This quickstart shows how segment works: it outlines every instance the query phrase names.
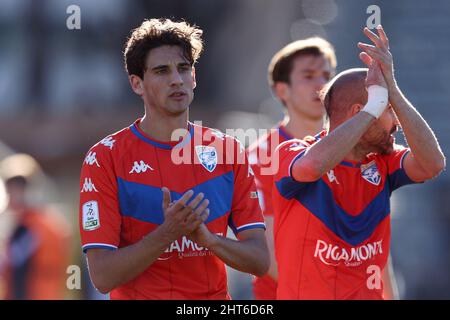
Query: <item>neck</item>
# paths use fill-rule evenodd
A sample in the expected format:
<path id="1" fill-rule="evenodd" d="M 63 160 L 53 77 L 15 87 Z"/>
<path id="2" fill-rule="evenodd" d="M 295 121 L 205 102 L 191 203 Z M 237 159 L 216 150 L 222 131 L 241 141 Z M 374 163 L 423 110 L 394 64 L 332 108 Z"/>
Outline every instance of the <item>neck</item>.
<path id="1" fill-rule="evenodd" d="M 179 129 L 188 129 L 188 109 L 176 116 L 158 113 L 158 112 L 146 107 L 146 112 L 139 125 L 141 130 L 151 137 L 156 140 L 163 141 L 171 141 L 172 134 L 174 130 Z"/>
<path id="2" fill-rule="evenodd" d="M 358 143 L 344 159 L 345 160 L 353 161 L 358 162 L 362 162 L 371 151 L 366 148 L 365 148 Z"/>
<path id="3" fill-rule="evenodd" d="M 323 119 L 313 119 L 307 118 L 302 115 L 299 115 L 293 112 L 288 112 L 290 113 L 283 118 L 282 124 L 285 128 L 288 133 L 295 138 L 301 139 L 308 135 L 314 135 L 323 129 Z"/>
<path id="4" fill-rule="evenodd" d="M 363 145 L 360 140 L 354 147 L 345 157 L 343 160 L 353 161 L 356 162 L 360 162 L 364 160 L 368 154 L 372 152 L 368 147 Z M 329 132 L 331 132 L 337 128 L 341 123 L 342 122 L 336 123 L 330 122 L 330 125 Z"/>

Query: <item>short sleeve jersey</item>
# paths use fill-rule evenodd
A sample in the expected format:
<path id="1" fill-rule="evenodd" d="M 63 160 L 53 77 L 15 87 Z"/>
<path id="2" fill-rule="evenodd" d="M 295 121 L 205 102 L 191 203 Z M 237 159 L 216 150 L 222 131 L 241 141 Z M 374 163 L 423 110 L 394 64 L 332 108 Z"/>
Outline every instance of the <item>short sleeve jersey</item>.
<path id="1" fill-rule="evenodd" d="M 273 176 L 278 168 L 278 163 L 272 160 L 272 156 L 275 152 L 276 147 L 281 143 L 292 138 L 281 124 L 271 130 L 268 134 L 264 135 L 248 148 L 248 154 L 249 160 L 255 175 L 255 180 L 258 192 L 260 204 L 262 210 L 265 217 L 269 216 L 273 217 L 272 196 Z M 266 275 L 262 277 L 255 277 L 253 281 L 253 289 L 254 295 L 256 300 L 272 300 L 276 299 L 277 284 L 270 276 Z"/>
<path id="2" fill-rule="evenodd" d="M 315 182 L 297 182 L 292 176 L 292 166 L 295 161 L 304 155 L 311 146 L 327 134 L 323 132 L 308 144 L 300 140 L 292 140 L 282 143 L 277 150 L 280 163 L 280 169 L 274 179 L 273 203 L 275 214 L 274 229 L 276 254 L 279 273 L 277 299 L 382 299 L 383 287 L 381 276 L 389 254 L 390 230 L 390 195 L 395 189 L 413 182 L 407 175 L 402 165 L 403 160 L 409 149 L 399 146 L 389 155 L 370 154 L 360 163 L 343 161 Z"/>
<path id="3" fill-rule="evenodd" d="M 211 232 L 225 236 L 229 225 L 239 239 L 239 232 L 252 228 L 265 228 L 263 217 L 260 209 L 253 175 L 247 161 L 243 147 L 237 140 L 218 131 L 189 123 L 189 130 L 178 141 L 166 143 L 152 139 L 139 128 L 140 118 L 133 125 L 103 139 L 89 150 L 83 164 L 80 183 L 80 208 L 79 221 L 83 252 L 93 248 L 105 248 L 113 250 L 135 244 L 164 222 L 162 186 L 170 189 L 172 201 L 176 201 L 187 191 L 192 189 L 196 193 L 203 192 L 209 201 L 210 213 L 205 225 Z M 173 242 L 160 257 L 141 274 L 131 281 L 111 291 L 110 299 L 229 299 L 225 264 L 211 252 L 183 236 Z"/>

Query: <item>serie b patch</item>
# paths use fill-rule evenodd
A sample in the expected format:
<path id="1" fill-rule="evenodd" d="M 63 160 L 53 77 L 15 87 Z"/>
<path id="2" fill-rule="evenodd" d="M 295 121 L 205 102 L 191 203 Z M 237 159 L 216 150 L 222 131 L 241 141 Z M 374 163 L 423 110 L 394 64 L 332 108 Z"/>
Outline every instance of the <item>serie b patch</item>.
<path id="1" fill-rule="evenodd" d="M 99 215 L 98 202 L 96 201 L 87 201 L 89 202 L 85 202 L 82 206 L 82 220 L 83 230 L 87 231 L 91 231 L 96 229 L 100 227 L 100 220 Z"/>

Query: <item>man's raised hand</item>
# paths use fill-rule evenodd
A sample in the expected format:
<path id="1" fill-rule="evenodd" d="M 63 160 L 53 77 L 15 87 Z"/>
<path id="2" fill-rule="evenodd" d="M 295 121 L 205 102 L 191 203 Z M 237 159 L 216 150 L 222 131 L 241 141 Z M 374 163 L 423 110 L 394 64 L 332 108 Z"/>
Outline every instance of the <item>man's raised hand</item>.
<path id="1" fill-rule="evenodd" d="M 371 45 L 363 43 L 358 43 L 358 47 L 366 54 L 372 59 L 373 59 L 379 63 L 381 70 L 389 88 L 394 88 L 396 85 L 394 74 L 393 61 L 392 55 L 389 49 L 389 41 L 384 30 L 380 24 L 377 28 L 378 35 L 374 33 L 367 28 L 364 28 L 363 33 L 370 39 L 374 45 Z"/>

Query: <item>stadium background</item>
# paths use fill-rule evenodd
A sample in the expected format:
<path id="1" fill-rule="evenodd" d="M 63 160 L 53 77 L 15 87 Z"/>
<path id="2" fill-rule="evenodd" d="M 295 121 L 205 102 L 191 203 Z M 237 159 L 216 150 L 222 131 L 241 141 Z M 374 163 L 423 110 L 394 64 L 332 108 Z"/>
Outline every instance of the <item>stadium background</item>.
<path id="1" fill-rule="evenodd" d="M 204 125 L 220 128 L 269 128 L 283 117 L 283 108 L 272 96 L 266 81 L 267 65 L 273 53 L 290 41 L 313 35 L 323 36 L 334 44 L 338 61 L 338 72 L 351 67 L 361 67 L 356 42 L 365 40 L 361 30 L 369 16 L 366 12 L 368 5 L 377 4 L 381 9 L 381 21 L 389 36 L 399 85 L 435 131 L 447 156 L 450 146 L 450 127 L 447 122 L 450 115 L 450 0 L 427 1 L 307 0 L 192 0 L 188 1 L 100 0 L 0 0 L 0 141 L 0 159 L 14 152 L 26 152 L 36 158 L 44 169 L 47 179 L 40 189 L 41 200 L 49 203 L 65 215 L 73 227 L 73 240 L 71 248 L 72 264 L 82 264 L 77 221 L 80 167 L 87 149 L 103 137 L 128 125 L 143 113 L 142 103 L 129 87 L 122 60 L 123 44 L 130 30 L 140 24 L 144 18 L 161 17 L 184 18 L 204 29 L 205 50 L 197 66 L 198 85 L 190 116 L 191 120 L 202 120 Z M 437 179 L 420 186 L 410 186 L 395 192 L 392 203 L 392 256 L 401 299 L 450 299 L 450 176 L 445 172 Z M 250 277 L 230 269 L 230 288 L 234 299 L 252 299 Z M 67 299 L 105 298 L 94 293 L 85 273 L 81 290 L 67 291 Z M 68 30 L 66 9 L 71 3 L 81 7 L 81 30 Z M 9 234 L 4 212 L 0 217 L 0 242 Z"/>

